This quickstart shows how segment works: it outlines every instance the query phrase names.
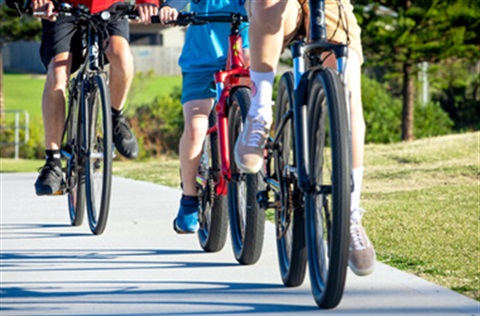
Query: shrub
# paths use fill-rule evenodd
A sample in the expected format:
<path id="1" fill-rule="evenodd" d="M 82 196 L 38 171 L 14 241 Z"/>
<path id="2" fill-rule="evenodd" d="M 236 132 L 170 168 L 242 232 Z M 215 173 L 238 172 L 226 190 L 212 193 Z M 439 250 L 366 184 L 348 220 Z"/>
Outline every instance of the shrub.
<path id="1" fill-rule="evenodd" d="M 45 155 L 44 133 L 43 128 L 43 124 L 34 124 L 30 121 L 29 128 L 29 138 L 27 142 L 19 146 L 19 157 L 26 159 L 43 159 Z M 2 143 L 0 157 L 13 158 L 15 149 L 14 143 L 15 139 L 14 130 L 13 128 L 2 128 L 1 137 L 1 141 Z M 2 123 L 6 126 L 14 126 L 14 119 L 6 120 Z M 19 140 L 23 141 L 25 137 L 25 131 L 21 128 L 19 131 Z M 22 121 L 20 124 L 24 124 Z M 9 144 L 3 144 L 5 143 L 11 143 Z"/>
<path id="2" fill-rule="evenodd" d="M 397 142 L 401 140 L 401 120 L 402 106 L 401 101 L 390 96 L 389 94 L 379 82 L 366 76 L 362 76 L 362 97 L 365 121 L 367 127 L 366 134 L 366 143 L 386 143 Z"/>
<path id="3" fill-rule="evenodd" d="M 418 105 L 415 106 L 414 117 L 415 126 L 414 133 L 416 138 L 424 138 L 428 137 L 446 135 L 452 133 L 454 122 L 450 118 L 447 112 L 444 111 L 438 102 L 430 102 L 424 106 Z"/>
<path id="4" fill-rule="evenodd" d="M 401 141 L 401 129 L 402 103 L 400 99 L 393 98 L 380 83 L 366 76 L 362 76 L 362 96 L 365 120 L 367 128 L 366 135 L 366 143 L 389 143 Z M 452 132 L 453 122 L 437 102 L 431 102 L 424 106 L 415 103 L 414 116 L 414 134 L 416 138 L 421 138 L 448 134 Z"/>
<path id="5" fill-rule="evenodd" d="M 177 88 L 168 96 L 156 97 L 153 102 L 135 107 L 129 121 L 139 142 L 140 151 L 139 158 L 155 157 L 164 154 L 176 154 L 178 151 L 178 143 L 183 130 L 183 120 L 182 107 L 178 92 L 179 88 Z"/>

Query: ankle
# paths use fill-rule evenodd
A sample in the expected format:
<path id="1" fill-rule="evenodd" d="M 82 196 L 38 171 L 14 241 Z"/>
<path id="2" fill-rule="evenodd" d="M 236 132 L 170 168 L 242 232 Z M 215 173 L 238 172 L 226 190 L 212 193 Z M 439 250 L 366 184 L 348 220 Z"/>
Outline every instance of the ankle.
<path id="1" fill-rule="evenodd" d="M 357 207 L 357 208 L 351 210 L 350 217 L 351 222 L 360 223 L 363 215 L 365 212 L 366 211 L 361 208 Z"/>
<path id="2" fill-rule="evenodd" d="M 60 150 L 58 149 L 52 150 L 48 150 L 48 149 L 45 151 L 46 155 L 46 162 L 49 162 L 54 164 L 55 166 L 60 167 L 61 167 L 61 157 Z"/>

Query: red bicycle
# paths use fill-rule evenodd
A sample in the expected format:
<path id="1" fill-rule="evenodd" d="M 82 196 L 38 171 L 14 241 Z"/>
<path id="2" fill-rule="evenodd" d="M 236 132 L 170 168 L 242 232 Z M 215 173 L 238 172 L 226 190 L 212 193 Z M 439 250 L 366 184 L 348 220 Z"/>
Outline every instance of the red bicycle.
<path id="1" fill-rule="evenodd" d="M 249 71 L 245 64 L 242 48 L 242 38 L 240 34 L 242 23 L 248 21 L 246 16 L 236 13 L 213 15 L 206 16 L 198 13 L 180 13 L 177 19 L 169 24 L 182 25 L 199 25 L 209 23 L 230 23 L 229 47 L 225 70 L 221 70 L 215 73 L 214 77 L 217 93 L 217 99 L 209 118 L 209 127 L 204 145 L 197 176 L 197 182 L 201 209 L 199 213 L 200 228 L 197 233 L 202 248 L 209 253 L 221 250 L 225 245 L 228 228 L 228 217 L 230 221 L 230 229 L 233 249 L 236 260 L 241 264 L 247 265 L 256 263 L 260 256 L 263 244 L 265 221 L 265 212 L 258 207 L 257 194 L 259 187 L 263 182 L 258 174 L 243 174 L 236 165 L 233 156 L 234 145 L 243 127 L 243 122 L 250 106 L 250 82 Z"/>

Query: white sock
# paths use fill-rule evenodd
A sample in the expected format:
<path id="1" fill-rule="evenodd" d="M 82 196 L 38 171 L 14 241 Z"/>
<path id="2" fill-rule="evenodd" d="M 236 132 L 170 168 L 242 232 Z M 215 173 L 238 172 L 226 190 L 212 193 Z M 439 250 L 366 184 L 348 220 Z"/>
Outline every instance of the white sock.
<path id="1" fill-rule="evenodd" d="M 250 74 L 251 80 L 253 84 L 252 93 L 252 102 L 249 111 L 248 115 L 255 117 L 260 116 L 269 123 L 271 123 L 273 119 L 272 114 L 272 103 L 273 85 L 275 73 L 273 72 L 257 72 L 250 69 Z"/>
<path id="2" fill-rule="evenodd" d="M 362 189 L 363 173 L 364 169 L 363 166 L 358 168 L 353 169 L 353 177 L 354 189 L 352 193 L 351 194 L 351 214 L 352 220 L 358 220 L 362 217 L 361 216 L 360 212 L 353 212 L 358 208 L 359 208 L 360 203 L 361 187 Z"/>

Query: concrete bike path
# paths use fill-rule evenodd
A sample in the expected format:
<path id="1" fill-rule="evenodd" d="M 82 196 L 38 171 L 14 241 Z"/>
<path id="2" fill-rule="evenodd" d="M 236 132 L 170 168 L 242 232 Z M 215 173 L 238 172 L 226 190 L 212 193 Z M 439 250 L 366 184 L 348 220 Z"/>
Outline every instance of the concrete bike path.
<path id="1" fill-rule="evenodd" d="M 227 315 L 231 314 L 268 315 L 299 315 L 303 314 L 330 315 L 479 315 L 479 302 L 379 263 L 375 272 L 369 277 L 361 278 L 349 273 L 343 300 L 335 310 L 321 310 L 316 307 L 311 294 L 308 276 L 302 286 L 295 288 L 284 287 L 279 276 L 277 263 L 274 227 L 269 223 L 266 230 L 264 250 L 258 263 L 251 266 L 239 266 L 234 259 L 229 241 L 222 251 L 215 253 L 204 253 L 199 246 L 196 235 L 179 236 L 172 230 L 172 220 L 176 212 L 180 191 L 155 184 L 115 177 L 113 184 L 111 212 L 105 234 L 93 237 L 85 223 L 79 227 L 70 227 L 67 211 L 66 197 L 35 197 L 33 186 L 36 174 L 28 173 L 1 173 L 1 315 Z"/>

